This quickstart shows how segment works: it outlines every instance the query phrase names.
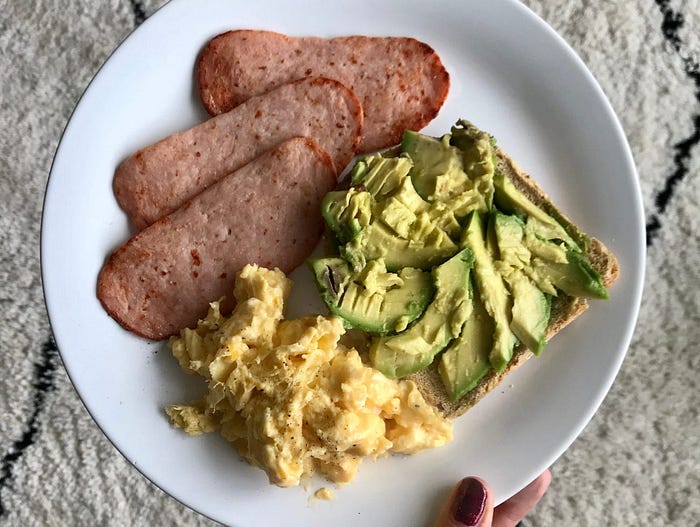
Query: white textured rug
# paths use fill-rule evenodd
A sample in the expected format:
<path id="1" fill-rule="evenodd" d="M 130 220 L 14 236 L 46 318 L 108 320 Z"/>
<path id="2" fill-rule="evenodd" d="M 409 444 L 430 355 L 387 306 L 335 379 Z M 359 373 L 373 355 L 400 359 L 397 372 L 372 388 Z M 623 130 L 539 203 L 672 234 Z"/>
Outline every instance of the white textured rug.
<path id="1" fill-rule="evenodd" d="M 621 373 L 596 416 L 566 454 L 553 465 L 554 481 L 544 500 L 522 524 L 529 526 L 557 526 L 700 525 L 700 374 L 700 34 L 700 2 L 696 0 L 597 0 L 525 1 L 567 39 L 593 71 L 621 119 L 638 165 L 647 217 L 648 273 L 639 325 Z M 43 194 L 55 148 L 75 103 L 95 72 L 121 40 L 159 6 L 161 1 L 0 0 L 0 378 L 0 524 L 14 526 L 51 525 L 213 525 L 156 489 L 118 454 L 89 418 L 65 374 L 52 341 L 42 298 L 39 262 L 39 229 Z"/>

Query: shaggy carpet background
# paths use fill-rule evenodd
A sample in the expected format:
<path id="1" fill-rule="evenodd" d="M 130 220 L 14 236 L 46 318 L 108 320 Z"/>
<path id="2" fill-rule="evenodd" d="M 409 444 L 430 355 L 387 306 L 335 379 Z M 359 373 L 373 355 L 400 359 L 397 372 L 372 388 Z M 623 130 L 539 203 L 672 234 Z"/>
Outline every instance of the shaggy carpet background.
<path id="1" fill-rule="evenodd" d="M 622 0 L 614 2 L 587 0 L 524 1 L 566 38 L 594 73 L 622 121 L 637 162 L 647 218 L 648 259 L 645 292 L 637 330 L 621 372 L 603 405 L 580 437 L 553 466 L 554 481 L 544 500 L 522 524 L 529 526 L 700 525 L 700 443 L 698 371 L 700 363 L 700 177 L 700 3 L 696 0 Z M 91 78 L 113 49 L 139 24 L 163 3 L 159 1 L 0 0 L 0 447 L 0 524 L 12 526 L 55 525 L 149 525 L 214 525 L 156 489 L 119 455 L 87 415 L 63 369 L 48 325 L 40 281 L 39 242 L 42 199 L 55 148 L 75 104 Z"/>

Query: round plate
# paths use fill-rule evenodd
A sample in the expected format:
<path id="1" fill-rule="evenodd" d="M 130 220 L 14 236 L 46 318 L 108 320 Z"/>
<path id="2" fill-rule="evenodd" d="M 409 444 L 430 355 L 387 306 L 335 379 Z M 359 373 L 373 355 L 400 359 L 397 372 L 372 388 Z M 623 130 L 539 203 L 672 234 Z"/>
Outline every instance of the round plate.
<path id="1" fill-rule="evenodd" d="M 429 521 L 449 487 L 465 475 L 480 475 L 492 483 L 497 503 L 515 493 L 563 453 L 591 418 L 612 383 L 628 347 L 640 303 L 645 247 L 641 199 L 633 161 L 621 127 L 599 86 L 578 57 L 551 28 L 516 1 L 453 1 L 392 0 L 383 2 L 310 0 L 301 4 L 279 0 L 261 2 L 173 0 L 144 23 L 115 52 L 96 75 L 74 111 L 55 156 L 46 195 L 42 229 L 42 269 L 46 301 L 53 331 L 68 373 L 89 412 L 117 449 L 154 483 L 190 507 L 221 522 L 236 525 L 342 525 L 371 522 L 377 525 L 413 525 Z M 455 424 L 455 440 L 448 446 L 411 457 L 394 456 L 363 464 L 354 482 L 336 492 L 335 502 L 307 500 L 321 482 L 315 479 L 309 491 L 271 487 L 262 471 L 248 466 L 216 433 L 192 438 L 170 426 L 162 408 L 167 404 L 188 401 L 203 392 L 203 383 L 182 373 L 162 344 L 147 342 L 124 330 L 104 312 L 96 297 L 96 277 L 107 256 L 131 235 L 125 214 L 118 207 L 111 188 L 116 164 L 139 148 L 205 119 L 193 82 L 193 66 L 200 49 L 212 36 L 231 28 L 262 28 L 294 35 L 336 36 L 353 34 L 413 36 L 432 45 L 443 59 L 452 79 L 449 99 L 425 132 L 439 136 L 462 116 L 495 135 L 502 147 L 533 175 L 558 206 L 588 233 L 604 241 L 618 257 L 622 271 L 608 301 L 593 301 L 590 310 L 554 339 L 541 357 L 531 360 Z M 315 291 L 299 270 L 294 305 L 301 311 L 313 307 Z"/>

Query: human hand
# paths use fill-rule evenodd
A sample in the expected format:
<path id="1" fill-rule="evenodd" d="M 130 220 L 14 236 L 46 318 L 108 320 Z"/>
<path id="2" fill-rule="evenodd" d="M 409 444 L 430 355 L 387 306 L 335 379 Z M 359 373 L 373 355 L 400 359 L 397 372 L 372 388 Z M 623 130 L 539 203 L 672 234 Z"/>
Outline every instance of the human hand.
<path id="1" fill-rule="evenodd" d="M 525 488 L 497 507 L 493 507 L 493 494 L 485 481 L 479 478 L 464 478 L 459 484 L 455 486 L 434 527 L 514 527 L 530 512 L 543 496 L 551 481 L 551 472 L 546 470 Z"/>

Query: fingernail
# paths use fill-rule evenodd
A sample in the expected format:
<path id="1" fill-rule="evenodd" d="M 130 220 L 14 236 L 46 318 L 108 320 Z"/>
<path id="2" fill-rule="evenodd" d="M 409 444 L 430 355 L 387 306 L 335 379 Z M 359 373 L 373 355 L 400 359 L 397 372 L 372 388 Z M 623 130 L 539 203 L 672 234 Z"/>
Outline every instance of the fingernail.
<path id="1" fill-rule="evenodd" d="M 487 491 L 483 484 L 476 478 L 465 478 L 459 484 L 452 507 L 452 515 L 454 520 L 459 523 L 466 526 L 477 526 L 483 515 L 487 497 Z"/>

